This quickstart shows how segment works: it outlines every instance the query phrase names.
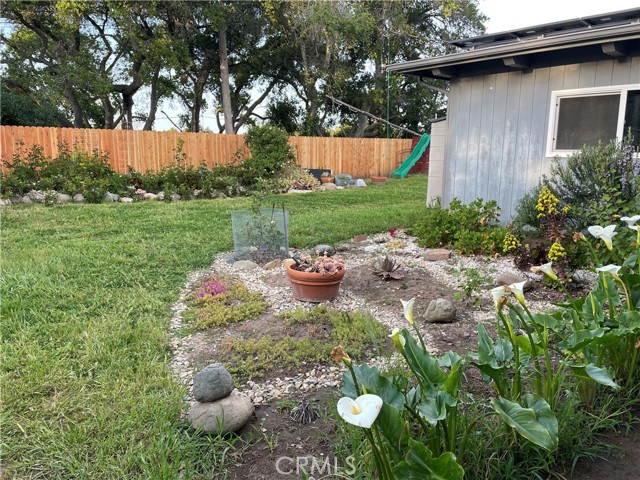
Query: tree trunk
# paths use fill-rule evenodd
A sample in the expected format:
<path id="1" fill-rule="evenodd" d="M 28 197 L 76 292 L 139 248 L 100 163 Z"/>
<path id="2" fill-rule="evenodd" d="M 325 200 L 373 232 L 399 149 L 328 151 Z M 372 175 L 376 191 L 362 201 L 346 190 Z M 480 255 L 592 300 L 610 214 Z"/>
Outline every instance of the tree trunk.
<path id="1" fill-rule="evenodd" d="M 160 66 L 156 66 L 154 72 L 151 85 L 151 92 L 150 99 L 149 112 L 147 118 L 143 127 L 143 130 L 149 131 L 152 130 L 155 119 L 159 99 L 158 88 L 158 80 L 159 76 Z"/>
<path id="2" fill-rule="evenodd" d="M 103 106 L 104 114 L 104 129 L 114 129 L 114 113 L 113 106 L 109 99 L 107 94 L 100 100 Z"/>
<path id="3" fill-rule="evenodd" d="M 71 105 L 74 117 L 74 121 L 73 124 L 74 128 L 85 128 L 84 119 L 84 114 L 82 109 L 69 82 L 65 81 L 64 88 L 65 96 Z"/>
<path id="4" fill-rule="evenodd" d="M 231 98 L 228 61 L 227 49 L 226 30 L 222 27 L 219 33 L 219 51 L 220 65 L 221 87 L 222 99 L 224 115 L 224 133 L 230 134 L 234 134 L 233 123 L 233 114 L 231 102 Z"/>

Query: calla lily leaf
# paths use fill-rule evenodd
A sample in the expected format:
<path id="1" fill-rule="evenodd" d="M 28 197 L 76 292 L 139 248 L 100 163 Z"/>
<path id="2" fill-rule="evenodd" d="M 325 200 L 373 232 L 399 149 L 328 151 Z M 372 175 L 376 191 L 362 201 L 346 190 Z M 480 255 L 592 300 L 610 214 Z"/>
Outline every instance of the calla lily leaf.
<path id="1" fill-rule="evenodd" d="M 455 455 L 450 452 L 444 453 L 437 458 L 434 458 L 432 452 L 422 443 L 411 439 L 409 442 L 410 449 L 407 455 L 407 459 L 394 467 L 393 472 L 396 479 L 411 480 L 462 480 L 464 475 L 464 469 L 457 463 Z"/>
<path id="2" fill-rule="evenodd" d="M 442 391 L 438 391 L 435 395 L 428 398 L 422 403 L 417 406 L 417 410 L 423 418 L 433 426 L 437 425 L 437 422 L 445 419 L 447 415 L 447 411 L 446 406 L 454 407 L 457 403 L 457 400 L 446 392 Z"/>
<path id="3" fill-rule="evenodd" d="M 615 383 L 611 377 L 607 369 L 595 366 L 594 364 L 590 364 L 586 365 L 569 365 L 576 376 L 584 378 L 590 378 L 596 382 L 603 385 L 608 386 L 616 390 L 620 389 L 620 386 Z"/>
<path id="4" fill-rule="evenodd" d="M 366 365 L 353 366 L 359 386 L 364 385 L 367 392 L 378 395 L 386 402 L 401 410 L 403 409 L 404 403 L 404 397 L 400 391 L 395 387 L 391 380 L 381 374 L 377 368 Z M 343 395 L 353 398 L 357 398 L 357 394 L 351 374 L 348 372 L 343 375 L 343 384 L 342 391 Z"/>
<path id="5" fill-rule="evenodd" d="M 577 352 L 592 342 L 597 338 L 602 337 L 605 333 L 605 329 L 600 327 L 601 328 L 578 330 L 571 334 L 566 340 L 559 343 L 558 346 L 563 349 L 566 349 L 571 352 Z"/>
<path id="6" fill-rule="evenodd" d="M 401 332 L 405 339 L 405 355 L 408 362 L 416 373 L 426 384 L 434 386 L 440 386 L 447 379 L 447 375 L 440 368 L 437 361 L 427 352 L 418 345 L 411 334 L 405 329 Z"/>
<path id="7" fill-rule="evenodd" d="M 557 331 L 563 326 L 561 321 L 557 319 L 550 315 L 544 314 L 535 314 L 531 316 L 535 323 L 539 325 L 547 328 L 554 331 Z"/>
<path id="8" fill-rule="evenodd" d="M 527 394 L 522 397 L 523 405 L 508 400 L 504 398 L 494 398 L 491 402 L 494 409 L 506 423 L 517 431 L 522 436 L 533 443 L 549 451 L 556 450 L 558 443 L 558 426 L 557 419 L 546 401 L 537 395 L 533 394 Z"/>
<path id="9" fill-rule="evenodd" d="M 397 460 L 401 456 L 401 447 L 407 445 L 409 438 L 409 432 L 406 428 L 400 412 L 394 407 L 388 403 L 384 402 L 375 423 L 380 429 L 385 437 L 393 448 Z"/>
<path id="10" fill-rule="evenodd" d="M 463 360 L 465 360 L 460 355 L 452 351 L 447 351 L 444 356 L 440 357 L 437 361 L 440 367 L 446 367 L 450 368 L 454 365 Z"/>

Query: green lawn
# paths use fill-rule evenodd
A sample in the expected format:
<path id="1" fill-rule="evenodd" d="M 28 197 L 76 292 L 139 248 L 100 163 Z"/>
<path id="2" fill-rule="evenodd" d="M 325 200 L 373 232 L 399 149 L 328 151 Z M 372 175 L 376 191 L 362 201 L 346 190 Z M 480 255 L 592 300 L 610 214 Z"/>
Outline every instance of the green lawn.
<path id="1" fill-rule="evenodd" d="M 2 209 L 2 283 L 1 287 L 2 339 L 2 468 L 9 477 L 58 479 L 188 478 L 207 478 L 220 474 L 233 441 L 240 449 L 239 441 L 195 435 L 180 417 L 184 393 L 169 372 L 168 323 L 171 305 L 188 272 L 209 265 L 216 253 L 232 249 L 230 211 L 248 207 L 249 199 L 192 202 L 12 207 Z M 386 185 L 327 193 L 273 197 L 279 203 L 283 201 L 290 214 L 290 246 L 299 247 L 348 239 L 355 234 L 372 233 L 413 223 L 424 211 L 427 177 L 416 176 L 403 180 L 390 180 Z"/>

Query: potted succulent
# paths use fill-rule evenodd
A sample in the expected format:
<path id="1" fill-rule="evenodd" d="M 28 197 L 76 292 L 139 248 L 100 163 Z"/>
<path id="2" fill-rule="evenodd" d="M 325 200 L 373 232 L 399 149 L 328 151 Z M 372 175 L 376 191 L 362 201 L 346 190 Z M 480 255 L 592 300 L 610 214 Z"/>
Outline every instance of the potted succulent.
<path id="1" fill-rule="evenodd" d="M 332 176 L 330 171 L 324 171 L 321 175 L 320 179 L 322 184 L 329 183 L 333 183 L 334 181 L 334 177 Z"/>
<path id="2" fill-rule="evenodd" d="M 293 257 L 294 261 L 287 264 L 287 274 L 292 286 L 293 294 L 296 299 L 307 302 L 320 302 L 334 299 L 338 294 L 341 281 L 342 282 L 345 272 L 344 262 L 337 258 L 325 254 L 314 257 L 306 256 Z"/>

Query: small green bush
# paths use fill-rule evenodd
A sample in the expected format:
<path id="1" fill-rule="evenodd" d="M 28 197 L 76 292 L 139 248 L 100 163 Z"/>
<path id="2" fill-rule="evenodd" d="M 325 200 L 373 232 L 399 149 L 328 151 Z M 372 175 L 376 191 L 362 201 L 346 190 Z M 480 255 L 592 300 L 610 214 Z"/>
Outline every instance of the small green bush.
<path id="1" fill-rule="evenodd" d="M 295 161 L 295 156 L 288 142 L 288 134 L 282 129 L 269 125 L 265 125 L 251 128 L 246 136 L 245 142 L 249 148 L 251 155 L 241 165 L 239 178 L 242 184 L 250 187 L 256 185 L 262 180 L 272 179 L 286 167 Z"/>
<path id="2" fill-rule="evenodd" d="M 419 245 L 430 247 L 450 247 L 461 253 L 471 253 L 490 254 L 502 251 L 502 247 L 507 230 L 499 226 L 499 215 L 500 209 L 495 201 L 485 202 L 481 199 L 477 199 L 467 205 L 454 198 L 448 209 L 444 209 L 439 205 L 428 207 L 424 218 L 411 229 L 411 234 L 419 238 Z"/>

